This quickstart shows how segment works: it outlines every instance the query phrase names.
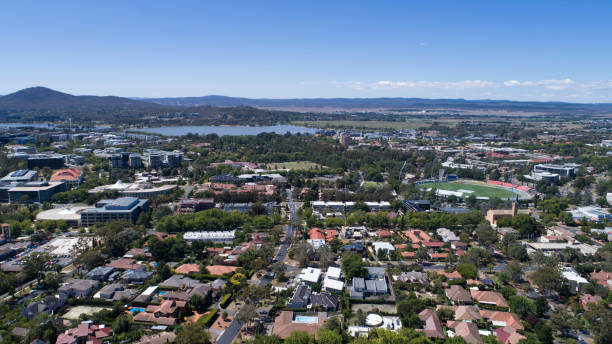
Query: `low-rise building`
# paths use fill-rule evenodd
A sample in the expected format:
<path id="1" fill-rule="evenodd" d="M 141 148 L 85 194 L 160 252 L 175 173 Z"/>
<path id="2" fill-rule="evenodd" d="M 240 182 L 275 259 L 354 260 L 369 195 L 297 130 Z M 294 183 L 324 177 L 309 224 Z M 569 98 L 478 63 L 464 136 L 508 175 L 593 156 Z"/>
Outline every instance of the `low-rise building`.
<path id="1" fill-rule="evenodd" d="M 75 279 L 61 286 L 58 290 L 61 297 L 67 298 L 72 297 L 85 298 L 93 296 L 93 291 L 99 287 L 99 282 L 95 280 Z"/>
<path id="2" fill-rule="evenodd" d="M 80 185 L 83 179 L 83 173 L 81 169 L 75 168 L 69 168 L 65 169 L 61 169 L 55 172 L 50 178 L 50 182 L 62 182 L 66 183 L 67 187 L 71 188 Z"/>

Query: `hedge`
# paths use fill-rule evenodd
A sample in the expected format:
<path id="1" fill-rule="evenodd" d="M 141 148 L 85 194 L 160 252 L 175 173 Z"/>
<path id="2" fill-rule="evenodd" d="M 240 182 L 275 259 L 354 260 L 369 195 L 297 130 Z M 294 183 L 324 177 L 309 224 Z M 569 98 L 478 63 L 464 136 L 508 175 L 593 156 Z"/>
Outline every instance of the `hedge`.
<path id="1" fill-rule="evenodd" d="M 218 315 L 218 309 L 213 309 L 211 312 L 203 316 L 199 319 L 199 321 L 204 323 L 207 327 L 209 327 L 213 324 L 216 319 Z"/>
<path id="2" fill-rule="evenodd" d="M 232 299 L 231 296 L 233 296 L 229 293 L 227 294 L 225 294 L 220 301 L 219 304 L 220 307 L 225 309 L 228 306 Z"/>
<path id="3" fill-rule="evenodd" d="M 397 303 L 395 301 L 391 301 L 375 299 L 370 300 L 366 299 L 353 298 L 349 298 L 350 302 L 350 303 L 361 304 L 393 304 Z"/>

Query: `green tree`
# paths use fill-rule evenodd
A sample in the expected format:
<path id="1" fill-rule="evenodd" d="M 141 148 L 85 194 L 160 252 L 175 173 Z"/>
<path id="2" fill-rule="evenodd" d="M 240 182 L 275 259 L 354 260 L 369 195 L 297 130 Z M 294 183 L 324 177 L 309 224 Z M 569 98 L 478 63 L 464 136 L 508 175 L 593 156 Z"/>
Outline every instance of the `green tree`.
<path id="1" fill-rule="evenodd" d="M 489 248 L 493 247 L 497 243 L 498 239 L 497 233 L 495 232 L 487 222 L 483 222 L 477 226 L 476 231 L 476 235 L 480 244 L 485 247 Z"/>
<path id="2" fill-rule="evenodd" d="M 315 344 L 315 339 L 306 332 L 304 331 L 295 331 L 290 334 L 284 341 L 285 344 Z"/>
<path id="3" fill-rule="evenodd" d="M 534 330 L 539 341 L 544 344 L 552 344 L 554 340 L 554 337 L 553 332 L 551 327 L 544 322 L 540 321 L 535 325 Z"/>
<path id="4" fill-rule="evenodd" d="M 522 265 L 517 261 L 513 260 L 508 263 L 506 267 L 506 270 L 511 281 L 516 282 L 520 282 L 522 277 Z"/>
<path id="5" fill-rule="evenodd" d="M 558 268 L 554 266 L 543 265 L 531 275 L 533 282 L 544 291 L 555 290 L 559 290 L 564 280 Z"/>
<path id="6" fill-rule="evenodd" d="M 475 279 L 477 276 L 478 270 L 476 266 L 472 264 L 467 263 L 463 263 L 458 265 L 457 266 L 457 270 L 461 275 L 464 279 Z"/>
<path id="7" fill-rule="evenodd" d="M 49 254 L 45 252 L 33 252 L 24 259 L 23 270 L 24 274 L 30 278 L 35 278 L 39 280 L 45 270 L 46 265 L 51 262 L 51 258 Z"/>
<path id="8" fill-rule="evenodd" d="M 329 330 L 325 329 L 321 329 L 318 333 L 317 344 L 342 344 L 342 337 L 339 333 Z"/>
<path id="9" fill-rule="evenodd" d="M 174 342 L 176 344 L 210 344 L 210 335 L 208 334 L 206 325 L 202 322 L 195 322 L 193 323 L 187 323 L 180 327 L 180 328 L 177 332 L 176 338 Z"/>
<path id="10" fill-rule="evenodd" d="M 550 308 L 550 307 L 546 298 L 542 297 L 538 297 L 535 301 L 537 315 L 538 317 L 542 317 L 547 313 Z"/>
<path id="11" fill-rule="evenodd" d="M 478 247 L 470 247 L 466 252 L 461 258 L 460 261 L 462 263 L 470 264 L 474 265 L 478 267 L 485 267 L 489 264 L 493 262 L 493 259 L 490 253 L 486 250 L 482 248 Z"/>
<path id="12" fill-rule="evenodd" d="M 131 317 L 125 314 L 122 314 L 117 317 L 113 323 L 112 328 L 115 334 L 119 334 L 127 332 L 130 330 L 132 323 Z"/>
<path id="13" fill-rule="evenodd" d="M 361 277 L 365 276 L 366 271 L 364 262 L 361 255 L 353 253 L 348 253 L 342 256 L 341 263 L 342 267 L 346 280 L 352 280 L 353 277 Z"/>
<path id="14" fill-rule="evenodd" d="M 522 296 L 518 295 L 514 295 L 508 298 L 508 304 L 511 310 L 517 314 L 520 318 L 525 319 L 529 315 L 535 315 L 537 312 L 537 308 L 535 304 L 530 300 Z"/>
<path id="15" fill-rule="evenodd" d="M 90 250 L 82 254 L 79 260 L 84 264 L 86 268 L 90 270 L 96 267 L 103 265 L 105 260 L 104 259 L 101 254 L 99 250 Z"/>

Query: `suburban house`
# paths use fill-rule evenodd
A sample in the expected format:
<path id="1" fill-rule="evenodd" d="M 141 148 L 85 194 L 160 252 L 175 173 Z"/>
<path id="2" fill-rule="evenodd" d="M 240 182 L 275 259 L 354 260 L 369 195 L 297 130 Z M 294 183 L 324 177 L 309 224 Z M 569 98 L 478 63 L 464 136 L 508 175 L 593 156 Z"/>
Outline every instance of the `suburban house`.
<path id="1" fill-rule="evenodd" d="M 328 319 L 327 317 L 317 317 L 315 321 L 310 321 L 306 322 L 302 321 L 295 321 L 294 312 L 288 311 L 281 311 L 279 315 L 275 318 L 273 330 L 272 334 L 281 338 L 281 339 L 285 339 L 290 336 L 291 333 L 298 331 L 303 331 L 316 338 L 319 331 Z"/>
<path id="2" fill-rule="evenodd" d="M 464 339 L 467 343 L 472 344 L 477 344 L 483 342 L 476 324 L 472 322 L 460 321 L 447 321 L 447 328 L 454 330 L 454 336 L 458 336 Z"/>
<path id="3" fill-rule="evenodd" d="M 166 325 L 170 326 L 176 324 L 176 317 L 179 311 L 185 311 L 186 305 L 186 301 L 165 300 L 159 305 L 149 305 L 144 312 L 140 312 L 133 317 L 134 322 L 155 323 L 159 325 Z"/>
<path id="4" fill-rule="evenodd" d="M 418 314 L 420 320 L 424 322 L 424 328 L 420 330 L 425 333 L 428 338 L 437 338 L 444 339 L 445 337 L 443 329 L 436 311 L 431 309 L 425 309 Z"/>
<path id="5" fill-rule="evenodd" d="M 115 270 L 115 268 L 114 267 L 106 266 L 100 266 L 95 268 L 88 272 L 85 276 L 88 279 L 96 280 L 102 282 L 104 282 L 108 280 L 111 275 Z"/>
<path id="6" fill-rule="evenodd" d="M 327 311 L 336 311 L 338 307 L 338 297 L 334 295 L 327 293 L 322 293 L 318 294 L 312 294 L 310 297 L 310 307 L 320 309 Z"/>
<path id="7" fill-rule="evenodd" d="M 306 285 L 299 285 L 296 289 L 291 299 L 288 304 L 288 308 L 294 308 L 292 309 L 302 308 L 306 308 L 309 302 L 310 297 L 311 293 L 311 288 Z"/>
<path id="8" fill-rule="evenodd" d="M 471 295 L 474 300 L 481 304 L 493 305 L 497 307 L 507 308 L 508 305 L 505 299 L 501 293 L 474 289 L 471 289 L 470 292 Z"/>
<path id="9" fill-rule="evenodd" d="M 110 327 L 107 327 L 103 325 L 96 325 L 89 323 L 80 323 L 77 327 L 66 330 L 65 332 L 58 335 L 56 342 L 56 344 L 69 344 L 92 343 L 101 342 L 105 338 L 109 337 L 112 331 Z"/>
<path id="10" fill-rule="evenodd" d="M 482 317 L 491 321 L 493 325 L 502 327 L 509 326 L 517 330 L 523 330 L 524 328 L 520 320 L 517 315 L 513 313 L 497 311 L 487 310 L 479 310 Z"/>
<path id="11" fill-rule="evenodd" d="M 99 286 L 99 282 L 94 280 L 79 279 L 75 279 L 63 285 L 58 289 L 61 298 L 62 297 L 66 298 L 73 297 L 86 298 L 92 296 L 94 290 L 96 290 Z"/>
<path id="12" fill-rule="evenodd" d="M 41 301 L 30 302 L 23 310 L 22 315 L 29 320 L 31 320 L 36 316 L 43 313 L 50 314 L 55 312 L 66 304 L 62 298 L 58 298 L 50 295 L 45 297 Z"/>
<path id="13" fill-rule="evenodd" d="M 452 304 L 456 305 L 460 305 L 469 304 L 473 303 L 472 298 L 468 292 L 460 285 L 453 285 L 445 291 L 447 297 L 448 297 Z"/>
<path id="14" fill-rule="evenodd" d="M 154 272 L 145 270 L 141 268 L 137 269 L 131 269 L 126 271 L 121 277 L 123 282 L 129 284 L 143 284 L 147 280 L 153 276 Z"/>

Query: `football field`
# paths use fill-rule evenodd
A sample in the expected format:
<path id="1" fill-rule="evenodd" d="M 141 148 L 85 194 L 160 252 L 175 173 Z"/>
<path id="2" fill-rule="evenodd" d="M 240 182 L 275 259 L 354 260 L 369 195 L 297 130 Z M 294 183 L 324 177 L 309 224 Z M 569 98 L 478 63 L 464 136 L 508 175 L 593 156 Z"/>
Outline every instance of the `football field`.
<path id="1" fill-rule="evenodd" d="M 469 182 L 447 182 L 443 183 L 439 183 L 439 189 L 449 191 L 462 192 L 466 195 L 473 195 L 476 197 L 486 197 L 491 198 L 496 197 L 502 199 L 507 199 L 512 198 L 512 192 L 508 189 L 505 188 Z M 438 187 L 437 183 L 427 183 L 418 185 L 418 187 L 423 189 L 436 188 Z"/>

